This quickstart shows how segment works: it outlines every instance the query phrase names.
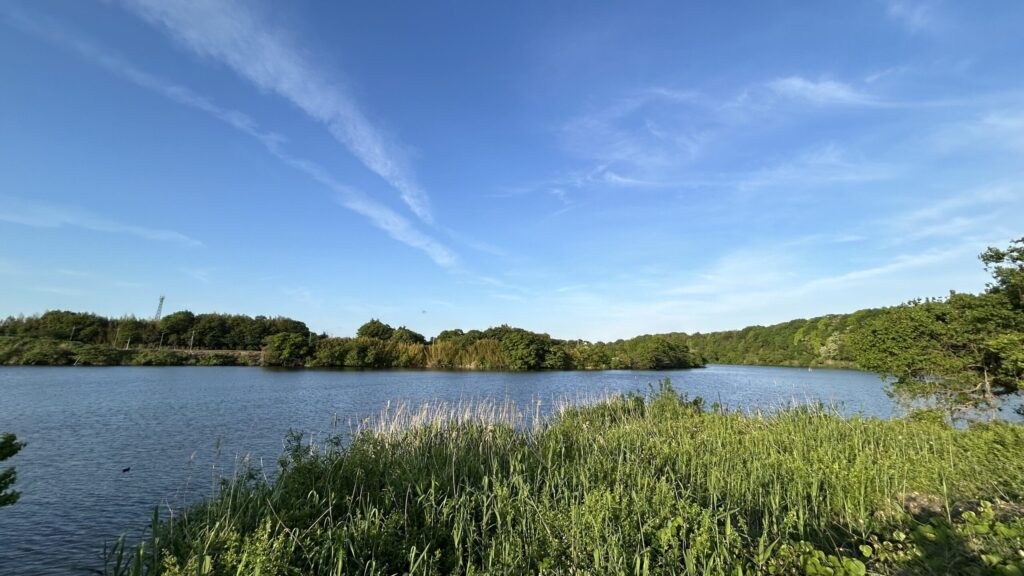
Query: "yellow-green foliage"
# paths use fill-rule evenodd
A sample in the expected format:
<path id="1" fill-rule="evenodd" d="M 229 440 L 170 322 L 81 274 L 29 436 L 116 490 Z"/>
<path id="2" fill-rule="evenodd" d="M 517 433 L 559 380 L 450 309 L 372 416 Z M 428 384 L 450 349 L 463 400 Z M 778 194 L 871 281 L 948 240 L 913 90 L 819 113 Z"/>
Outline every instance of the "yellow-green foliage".
<path id="1" fill-rule="evenodd" d="M 258 576 L 284 576 L 293 572 L 289 569 L 288 562 L 289 558 L 294 551 L 295 541 L 287 537 L 285 533 L 274 533 L 273 524 L 269 519 L 261 523 L 255 531 L 243 537 L 236 531 L 229 529 L 220 529 L 211 534 L 208 542 L 214 546 L 206 550 L 203 554 L 190 556 L 183 565 L 179 563 L 179 559 L 168 555 L 163 557 L 162 572 L 168 576 L 189 576 L 199 574 L 231 573 Z"/>
<path id="2" fill-rule="evenodd" d="M 160 526 L 143 551 L 161 562 L 138 562 L 137 574 L 184 568 L 184 573 L 233 574 L 254 572 L 243 552 L 282 573 L 307 574 L 908 574 L 1017 574 L 1024 566 L 1024 521 L 1020 518 L 1024 484 L 1024 427 L 1001 422 L 956 429 L 934 419 L 845 419 L 816 407 L 747 415 L 705 410 L 702 401 L 688 401 L 666 387 L 649 399 L 627 397 L 566 411 L 533 427 L 504 411 L 482 421 L 479 411 L 436 411 L 434 417 L 404 419 L 401 427 L 382 422 L 317 452 L 295 438 L 279 477 L 269 485 L 254 473 L 229 482 L 216 498 Z"/>

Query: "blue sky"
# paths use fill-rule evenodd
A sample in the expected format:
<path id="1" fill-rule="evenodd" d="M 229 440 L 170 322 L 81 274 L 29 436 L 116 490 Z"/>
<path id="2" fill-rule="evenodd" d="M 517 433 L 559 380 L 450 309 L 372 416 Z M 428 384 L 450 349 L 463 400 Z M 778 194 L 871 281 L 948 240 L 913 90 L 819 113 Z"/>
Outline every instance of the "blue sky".
<path id="1" fill-rule="evenodd" d="M 986 279 L 976 253 L 1024 234 L 1024 3 L 915 1 L 698 3 L 260 2 L 164 0 L 57 1 L 4 1 L 0 11 L 0 315 L 67 309 L 150 316 L 161 293 L 167 295 L 166 309 L 292 316 L 333 335 L 348 335 L 371 316 L 432 335 L 445 328 L 513 324 L 564 338 L 611 339 L 645 333 L 729 329 L 981 289 Z"/>

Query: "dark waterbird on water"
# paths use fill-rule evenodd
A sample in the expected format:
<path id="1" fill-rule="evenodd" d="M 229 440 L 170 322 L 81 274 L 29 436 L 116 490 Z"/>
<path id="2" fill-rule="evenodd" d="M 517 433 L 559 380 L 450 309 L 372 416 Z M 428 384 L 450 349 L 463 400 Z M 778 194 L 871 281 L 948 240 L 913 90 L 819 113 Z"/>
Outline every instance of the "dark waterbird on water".
<path id="1" fill-rule="evenodd" d="M 122 469 L 122 473 L 126 473 L 130 472 L 131 468 L 130 466 Z"/>

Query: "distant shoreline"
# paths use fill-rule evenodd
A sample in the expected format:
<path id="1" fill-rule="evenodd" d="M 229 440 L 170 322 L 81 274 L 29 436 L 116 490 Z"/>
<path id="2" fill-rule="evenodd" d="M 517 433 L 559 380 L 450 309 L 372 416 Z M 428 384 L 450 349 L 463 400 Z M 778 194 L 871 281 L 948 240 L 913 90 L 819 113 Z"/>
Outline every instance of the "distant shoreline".
<path id="1" fill-rule="evenodd" d="M 699 362 L 653 368 L 641 367 L 636 368 L 626 367 L 613 368 L 603 367 L 581 368 L 562 367 L 554 368 L 510 369 L 506 367 L 443 366 L 356 366 L 334 365 L 278 365 L 266 363 L 264 351 L 244 350 L 193 350 L 170 348 L 143 348 L 127 349 L 70 341 L 60 341 L 48 338 L 22 338 L 0 337 L 0 367 L 249 367 L 280 370 L 370 371 L 503 372 L 511 373 L 596 371 L 609 370 L 636 371 L 658 371 L 703 368 L 706 364 Z"/>

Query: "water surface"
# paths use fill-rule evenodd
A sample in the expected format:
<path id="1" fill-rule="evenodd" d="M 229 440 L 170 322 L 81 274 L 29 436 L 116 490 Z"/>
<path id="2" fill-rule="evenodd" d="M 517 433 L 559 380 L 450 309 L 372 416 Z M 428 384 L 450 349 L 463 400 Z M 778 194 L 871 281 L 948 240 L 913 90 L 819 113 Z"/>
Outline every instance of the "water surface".
<path id="1" fill-rule="evenodd" d="M 87 573 L 101 566 L 101 550 L 123 532 L 138 536 L 147 525 L 157 504 L 164 512 L 209 494 L 218 477 L 230 475 L 246 454 L 272 474 L 290 428 L 318 436 L 348 430 L 348 423 L 378 412 L 388 400 L 422 401 L 491 399 L 529 406 L 540 400 L 542 412 L 550 410 L 559 398 L 575 399 L 620 392 L 642 391 L 666 376 L 677 390 L 734 408 L 775 407 L 792 402 L 820 401 L 841 404 L 845 412 L 890 417 L 895 410 L 876 375 L 854 371 L 712 365 L 706 369 L 659 372 L 626 371 L 510 373 L 411 371 L 362 372 L 344 371 L 280 371 L 234 367 L 0 368 L 0 431 L 12 431 L 30 445 L 11 461 L 17 468 L 21 501 L 0 511 L 0 574 L 50 574 Z"/>

